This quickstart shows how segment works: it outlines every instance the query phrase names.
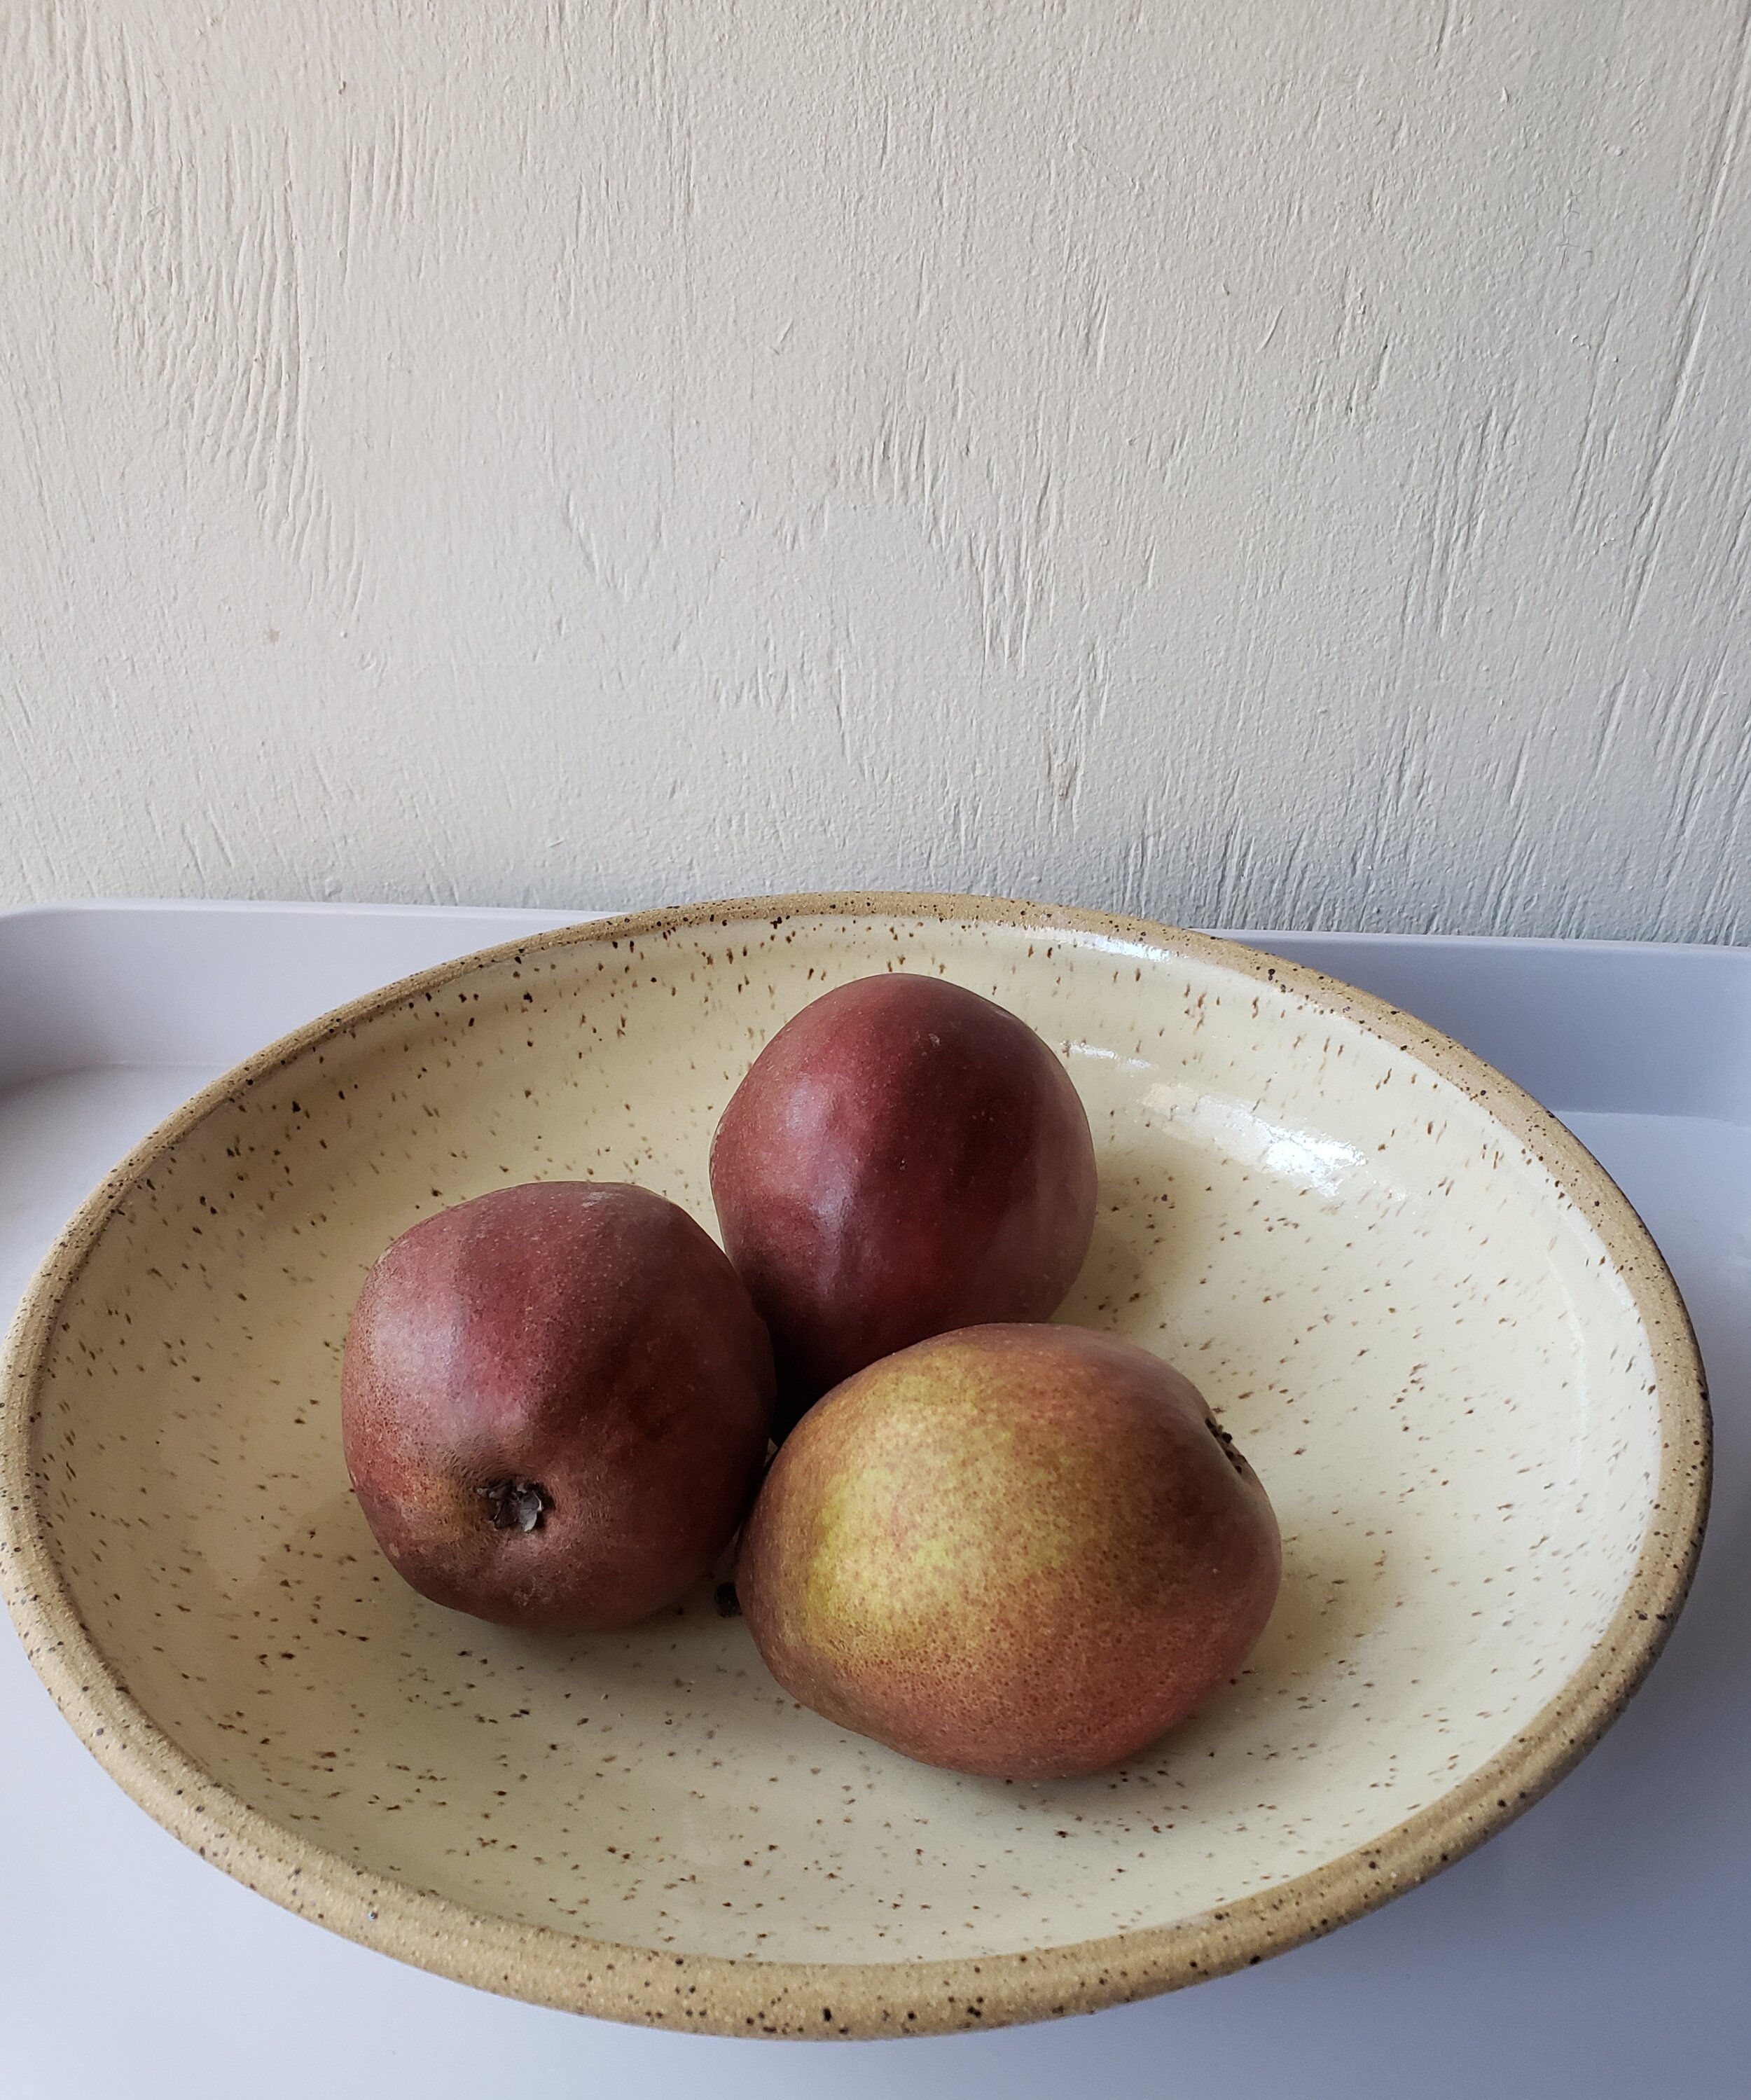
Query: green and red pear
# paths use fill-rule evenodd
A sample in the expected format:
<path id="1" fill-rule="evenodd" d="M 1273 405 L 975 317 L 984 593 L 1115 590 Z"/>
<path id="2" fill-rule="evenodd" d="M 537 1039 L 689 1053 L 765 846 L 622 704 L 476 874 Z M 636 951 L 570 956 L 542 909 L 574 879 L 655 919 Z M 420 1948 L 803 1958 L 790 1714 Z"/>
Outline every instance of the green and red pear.
<path id="1" fill-rule="evenodd" d="M 946 1334 L 895 1353 L 849 1379 L 802 1418 L 774 1459 L 743 1534 L 738 1573 L 739 1601 L 760 1653 L 792 1696 L 831 1720 L 928 1764 L 1016 1780 L 1095 1772 L 1137 1753 L 1234 1679 L 1269 1617 L 1281 1574 L 1278 1527 L 1264 1489 L 1189 1380 L 1145 1349 L 1068 1326 L 1002 1324 Z"/>

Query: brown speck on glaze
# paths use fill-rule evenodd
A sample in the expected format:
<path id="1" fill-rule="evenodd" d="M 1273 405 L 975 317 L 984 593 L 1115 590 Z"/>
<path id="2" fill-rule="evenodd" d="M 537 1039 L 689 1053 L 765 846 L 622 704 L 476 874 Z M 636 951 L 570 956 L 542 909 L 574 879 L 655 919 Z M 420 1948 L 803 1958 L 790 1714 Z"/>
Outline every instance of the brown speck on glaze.
<path id="1" fill-rule="evenodd" d="M 495 1991 L 606 2017 L 722 2033 L 832 2036 L 948 2032 L 1091 2010 L 1242 1967 L 1341 1924 L 1460 1857 L 1557 1780 L 1610 1723 L 1659 1651 L 1689 1582 L 1707 1502 L 1709 1423 L 1694 1344 L 1671 1279 L 1626 1203 L 1572 1138 L 1503 1079 L 1411 1017 L 1277 958 L 1131 920 L 993 900 L 872 896 L 749 900 L 589 924 L 430 971 L 302 1030 L 205 1090 L 105 1180 L 43 1265 L 12 1329 L 0 1419 L 7 1511 L 0 1580 L 35 1666 L 104 1767 L 168 1829 L 250 1887 L 382 1950 Z M 1094 1251 L 1059 1317 L 1136 1339 L 1188 1368 L 1273 1498 L 1285 1538 L 1283 1597 L 1249 1665 L 1206 1711 L 1113 1773 L 1014 1788 L 915 1767 L 796 1707 L 706 1582 L 681 1607 L 624 1635 L 536 1638 L 461 1620 L 412 1594 L 373 1548 L 340 1467 L 335 1386 L 347 1314 L 368 1264 L 406 1224 L 506 1178 L 638 1180 L 712 1221 L 703 1171 L 712 1124 L 755 1050 L 810 997 L 899 957 L 1009 1005 L 1065 1053 L 1101 1149 Z"/>

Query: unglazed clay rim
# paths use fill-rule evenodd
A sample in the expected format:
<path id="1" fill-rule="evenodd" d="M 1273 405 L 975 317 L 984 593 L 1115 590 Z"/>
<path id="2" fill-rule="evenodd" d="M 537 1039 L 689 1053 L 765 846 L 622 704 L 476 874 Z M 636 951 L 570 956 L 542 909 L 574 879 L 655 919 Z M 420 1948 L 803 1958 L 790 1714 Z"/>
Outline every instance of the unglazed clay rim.
<path id="1" fill-rule="evenodd" d="M 27 1652 L 68 1721 L 106 1771 L 166 1829 L 236 1878 L 302 1916 L 394 1957 L 474 1986 L 564 2010 L 655 2026 L 731 2035 L 876 2037 L 973 2029 L 1096 2010 L 1233 1971 L 1327 1932 L 1423 1881 L 1506 1824 L 1564 1776 L 1627 1704 L 1662 1648 L 1688 1589 L 1702 1540 L 1709 1489 L 1711 1426 L 1703 1370 L 1684 1307 L 1666 1265 L 1627 1199 L 1583 1147 L 1529 1096 L 1469 1051 L 1405 1013 L 1321 973 L 1233 943 L 1128 918 L 1007 900 L 873 893 L 756 898 L 645 911 L 513 941 L 402 980 L 298 1030 L 216 1079 L 144 1139 L 81 1207 L 33 1280 L 11 1328 L 0 1390 L 0 1581 Z M 59 1565 L 31 1467 L 39 1384 L 60 1306 L 108 1220 L 153 1162 L 213 1109 L 315 1046 L 492 961 L 556 947 L 651 938 L 692 927 L 798 917 L 981 922 L 1135 945 L 1167 957 L 1195 957 L 1289 990 L 1356 1023 L 1459 1088 L 1539 1162 L 1592 1224 L 1644 1324 L 1653 1361 L 1663 1455 L 1652 1507 L 1635 1567 L 1612 1620 L 1581 1666 L 1502 1754 L 1380 1839 L 1272 1889 L 1174 1924 L 1018 1953 L 888 1963 L 792 1963 L 659 1952 L 519 1923 L 359 1869 L 252 1809 L 184 1754 L 135 1701 L 84 1625 Z"/>

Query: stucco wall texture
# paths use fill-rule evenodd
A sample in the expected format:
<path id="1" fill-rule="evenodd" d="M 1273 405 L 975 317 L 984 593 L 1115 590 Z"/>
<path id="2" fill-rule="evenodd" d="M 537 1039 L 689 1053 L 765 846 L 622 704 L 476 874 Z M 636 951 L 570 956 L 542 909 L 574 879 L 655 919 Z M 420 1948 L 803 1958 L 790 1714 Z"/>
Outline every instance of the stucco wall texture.
<path id="1" fill-rule="evenodd" d="M 8 0 L 0 35 L 0 900 L 130 892 L 596 905 L 831 885 L 998 890 L 1215 923 L 1747 940 L 1751 935 L 1751 15 L 1747 0 Z"/>

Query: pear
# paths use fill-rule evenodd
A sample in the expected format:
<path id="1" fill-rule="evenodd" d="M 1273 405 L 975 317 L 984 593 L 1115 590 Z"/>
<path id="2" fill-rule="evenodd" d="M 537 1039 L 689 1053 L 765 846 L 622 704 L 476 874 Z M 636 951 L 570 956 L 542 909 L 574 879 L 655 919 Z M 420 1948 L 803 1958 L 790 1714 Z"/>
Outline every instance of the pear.
<path id="1" fill-rule="evenodd" d="M 981 1322 L 1044 1320 L 1060 1304 L 1084 1261 L 1093 1228 L 1097 1176 L 1087 1118 L 1064 1065 L 1021 1019 L 977 994 L 939 979 L 894 972 L 840 986 L 802 1009 L 766 1044 L 730 1100 L 712 1140 L 709 1175 L 725 1246 L 772 1334 L 779 1380 L 778 1435 L 825 1391 L 868 1363 L 936 1333 Z"/>
<path id="2" fill-rule="evenodd" d="M 804 1417 L 778 1452 L 743 1532 L 736 1582 L 741 1607 L 761 1657 L 784 1689 L 827 1719 L 928 1763 L 964 1772 L 1029 1781 L 1093 1772 L 1134 1754 L 1233 1679 L 1270 1616 L 1281 1573 L 1278 1528 L 1263 1487 L 1189 1380 L 1150 1352 L 1112 1337 L 1068 1326 L 995 1323 L 943 1335 L 893 1354 L 845 1381 Z"/>
<path id="3" fill-rule="evenodd" d="M 551 1182 L 505 1188 L 417 1223 L 394 1242 L 369 1273 L 348 1330 L 342 1374 L 342 1438 L 350 1477 L 368 1524 L 390 1561 L 417 1590 L 440 1604 L 504 1624 L 567 1631 L 624 1628 L 674 1601 L 707 1571 L 733 1538 L 757 1486 L 769 1441 L 774 1388 L 770 1341 L 743 1286 L 716 1243 L 682 1209 L 654 1193 L 628 1185 Z"/>

